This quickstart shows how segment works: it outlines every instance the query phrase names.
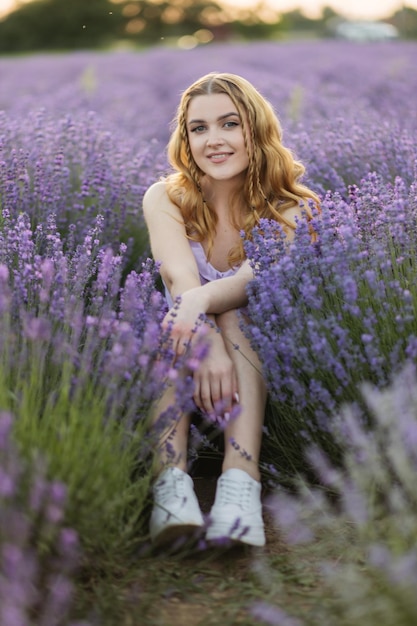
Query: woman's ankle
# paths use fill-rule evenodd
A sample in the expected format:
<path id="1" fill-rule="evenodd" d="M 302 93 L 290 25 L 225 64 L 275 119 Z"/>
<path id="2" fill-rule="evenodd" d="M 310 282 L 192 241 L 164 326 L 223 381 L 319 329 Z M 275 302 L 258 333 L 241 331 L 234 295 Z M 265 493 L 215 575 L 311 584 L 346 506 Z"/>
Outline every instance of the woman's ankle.
<path id="1" fill-rule="evenodd" d="M 230 469 L 239 469 L 246 472 L 250 476 L 255 480 L 259 482 L 261 481 L 261 477 L 259 467 L 255 462 L 242 459 L 227 460 L 225 459 L 222 466 L 222 473 L 223 473 Z"/>
<path id="2" fill-rule="evenodd" d="M 169 468 L 175 467 L 184 472 L 188 473 L 187 463 L 181 460 L 173 461 L 159 460 L 155 462 L 152 471 L 152 475 L 156 478 L 162 474 L 166 470 Z"/>

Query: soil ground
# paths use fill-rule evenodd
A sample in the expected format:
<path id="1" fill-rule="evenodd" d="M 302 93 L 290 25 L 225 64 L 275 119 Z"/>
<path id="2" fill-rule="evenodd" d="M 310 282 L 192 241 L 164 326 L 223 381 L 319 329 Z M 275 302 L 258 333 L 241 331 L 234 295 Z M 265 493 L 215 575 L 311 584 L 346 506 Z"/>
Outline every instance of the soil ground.
<path id="1" fill-rule="evenodd" d="M 151 555 L 142 562 L 142 574 L 137 584 L 137 592 L 140 598 L 140 609 L 126 625 L 133 626 L 251 626 L 266 623 L 255 620 L 251 611 L 255 603 L 263 602 L 280 607 L 301 620 L 303 616 L 309 616 L 309 622 L 322 603 L 316 558 L 311 553 L 290 549 L 282 542 L 270 515 L 265 512 L 267 542 L 264 548 L 245 547 L 199 551 L 186 551 L 182 554 L 170 555 L 165 554 Z M 208 512 L 214 499 L 217 476 L 215 472 L 208 476 L 205 467 L 203 472 L 194 472 L 195 489 L 203 512 Z"/>

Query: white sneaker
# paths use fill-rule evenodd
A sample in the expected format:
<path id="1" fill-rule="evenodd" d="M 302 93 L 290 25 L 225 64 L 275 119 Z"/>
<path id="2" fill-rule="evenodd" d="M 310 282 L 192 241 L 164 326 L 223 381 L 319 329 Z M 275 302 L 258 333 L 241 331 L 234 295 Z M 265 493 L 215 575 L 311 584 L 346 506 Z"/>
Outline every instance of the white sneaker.
<path id="1" fill-rule="evenodd" d="M 153 486 L 154 503 L 150 520 L 150 533 L 152 542 L 157 545 L 169 543 L 198 533 L 204 526 L 204 521 L 194 489 L 192 478 L 188 474 L 176 467 L 169 467 L 161 473 Z"/>
<path id="2" fill-rule="evenodd" d="M 209 517 L 209 524 L 206 535 L 206 540 L 218 542 L 225 540 L 257 546 L 265 545 L 265 535 L 261 501 L 261 484 L 243 470 L 233 468 L 228 470 L 221 475 L 218 480 L 214 504 Z"/>

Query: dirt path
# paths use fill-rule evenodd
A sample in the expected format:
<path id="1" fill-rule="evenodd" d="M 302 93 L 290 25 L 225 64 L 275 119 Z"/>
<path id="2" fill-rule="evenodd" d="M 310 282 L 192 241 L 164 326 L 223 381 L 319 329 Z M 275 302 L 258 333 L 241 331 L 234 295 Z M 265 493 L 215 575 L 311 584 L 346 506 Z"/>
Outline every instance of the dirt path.
<path id="1" fill-rule="evenodd" d="M 317 601 L 317 578 L 314 560 L 305 555 L 299 557 L 283 544 L 270 516 L 266 512 L 265 519 L 267 542 L 264 548 L 241 547 L 221 550 L 210 550 L 170 556 L 162 555 L 148 560 L 146 580 L 142 582 L 142 615 L 138 622 L 132 622 L 132 626 L 247 626 L 260 623 L 251 618 L 250 607 L 257 601 L 271 602 L 284 608 L 295 615 L 311 614 Z M 214 498 L 217 475 L 209 477 L 196 474 L 194 478 L 196 492 L 203 512 L 208 513 Z"/>

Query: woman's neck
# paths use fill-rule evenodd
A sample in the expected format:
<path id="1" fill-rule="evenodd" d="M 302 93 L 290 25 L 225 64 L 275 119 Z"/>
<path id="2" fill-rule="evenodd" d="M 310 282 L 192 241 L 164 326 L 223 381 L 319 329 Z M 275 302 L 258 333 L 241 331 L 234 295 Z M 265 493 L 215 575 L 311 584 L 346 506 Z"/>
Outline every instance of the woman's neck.
<path id="1" fill-rule="evenodd" d="M 231 205 L 231 198 L 235 195 L 238 190 L 242 188 L 243 180 L 232 180 L 222 181 L 209 179 L 202 182 L 202 189 L 205 200 L 210 204 L 219 216 L 225 213 L 229 213 Z"/>

